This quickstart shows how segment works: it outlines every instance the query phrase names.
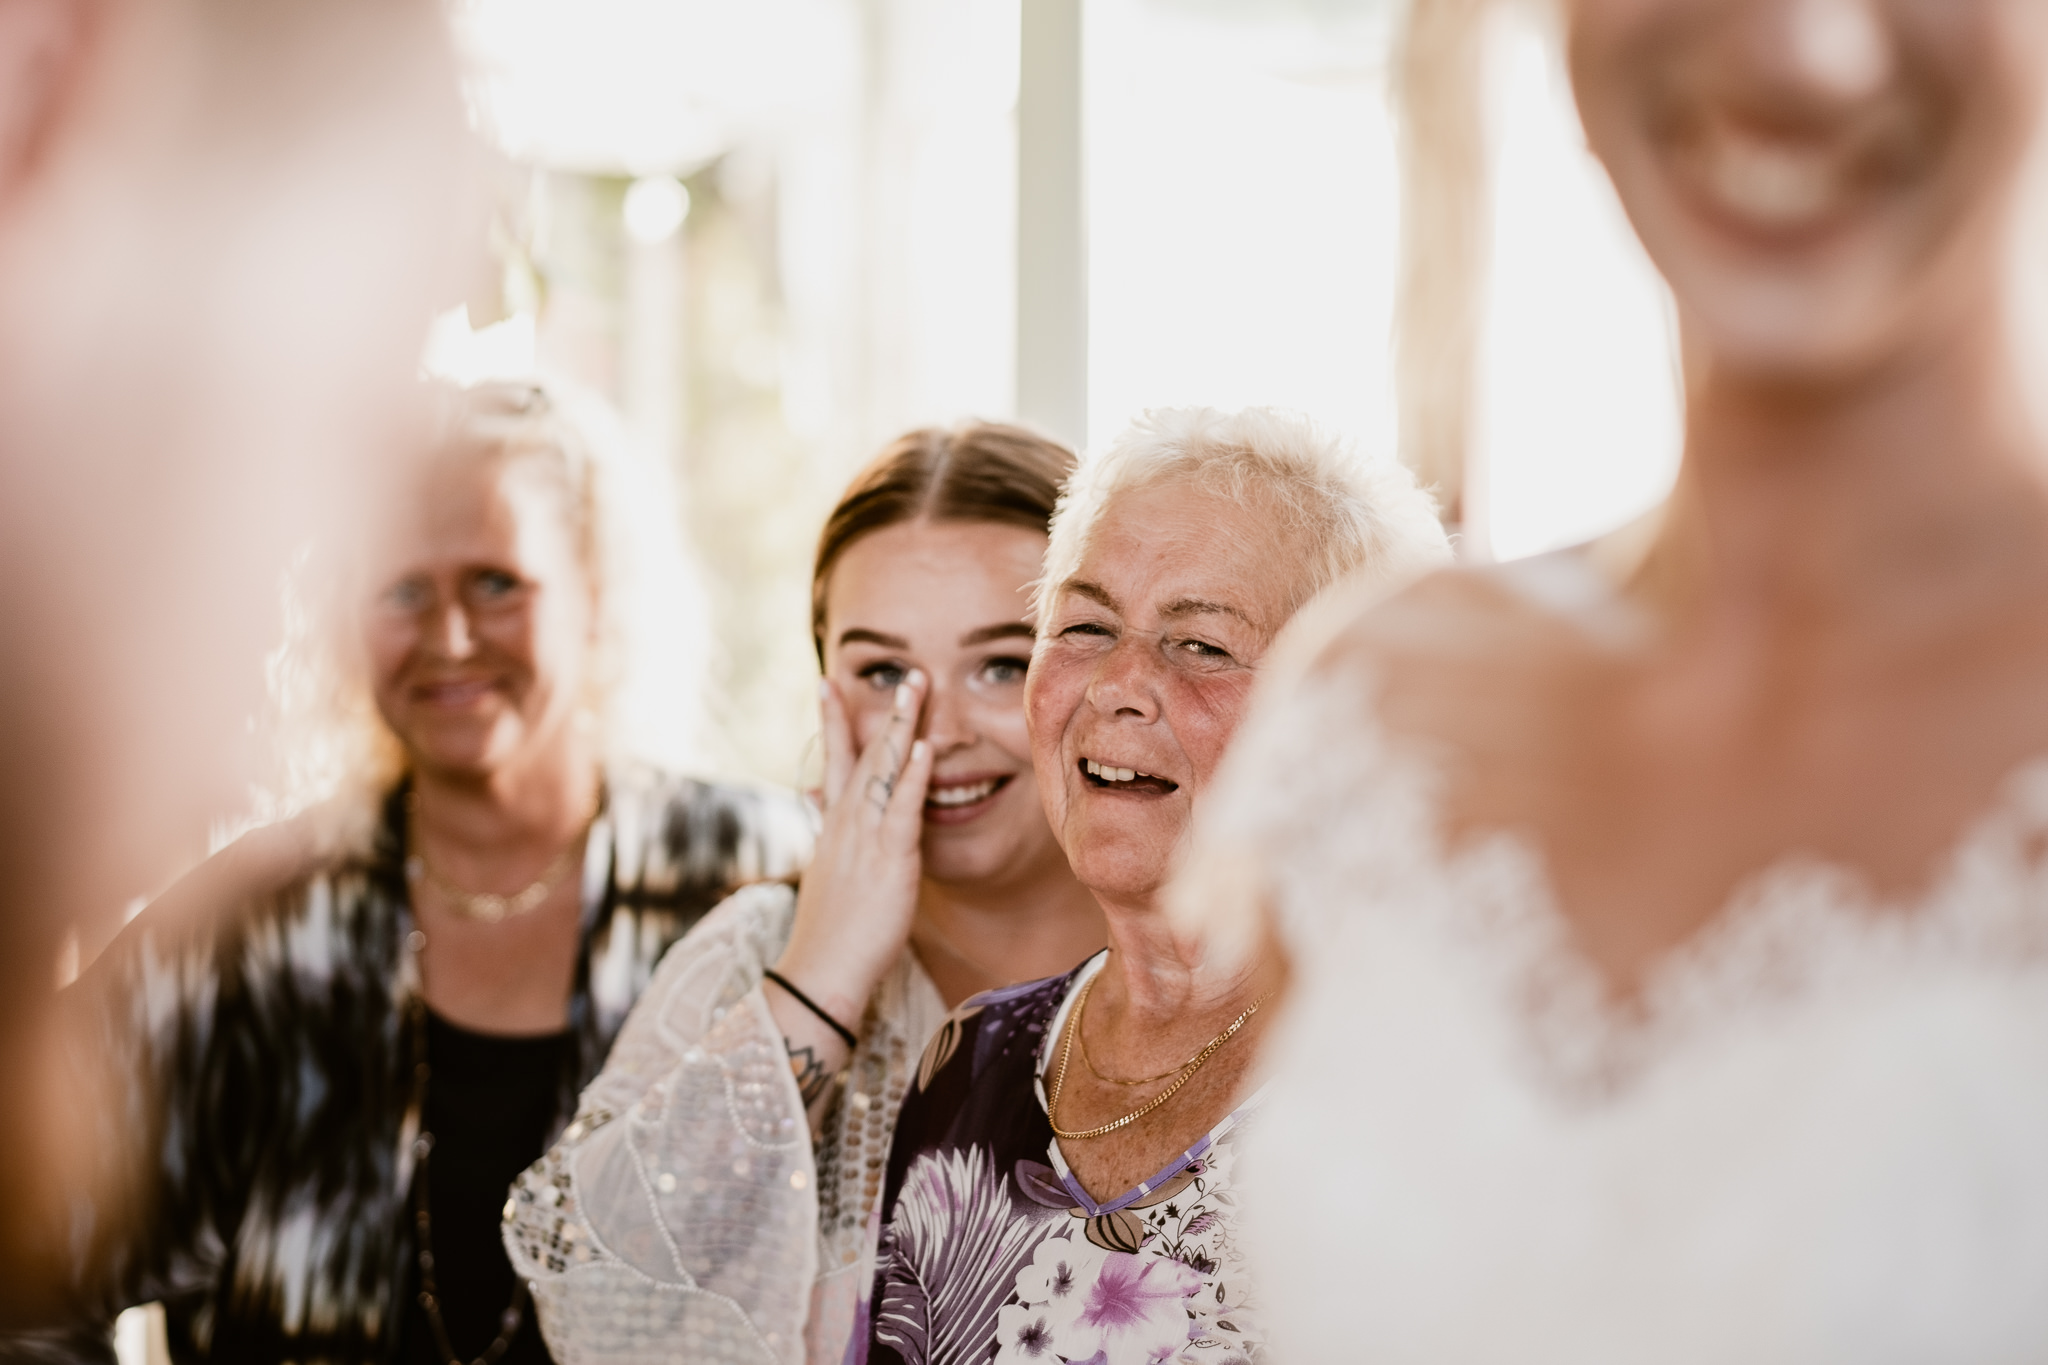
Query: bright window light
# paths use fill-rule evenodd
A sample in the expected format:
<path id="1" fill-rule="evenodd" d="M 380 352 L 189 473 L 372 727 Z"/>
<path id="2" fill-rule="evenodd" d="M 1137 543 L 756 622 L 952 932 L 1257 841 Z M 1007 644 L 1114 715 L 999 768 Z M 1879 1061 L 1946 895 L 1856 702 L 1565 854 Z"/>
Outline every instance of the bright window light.
<path id="1" fill-rule="evenodd" d="M 1587 150 L 1555 42 L 1526 23 L 1508 23 L 1492 56 L 1495 152 L 1494 246 L 1482 357 L 1473 485 L 1494 558 L 1512 559 L 1581 542 L 1629 521 L 1665 496 L 1675 473 L 1681 438 L 1679 375 L 1669 293 L 1632 232 L 1604 171 Z"/>
<path id="2" fill-rule="evenodd" d="M 637 178 L 628 188 L 624 197 L 622 212 L 627 233 L 635 241 L 645 245 L 657 245 L 672 238 L 681 227 L 689 212 L 690 200 L 687 188 L 672 176 L 663 175 Z"/>
<path id="3" fill-rule="evenodd" d="M 1089 425 L 1091 444 L 1111 440 L 1141 409 L 1162 405 L 1277 405 L 1304 410 L 1381 455 L 1392 454 L 1394 435 L 1389 346 L 1398 222 L 1393 142 L 1383 94 L 1384 23 L 1376 6 L 1348 6 L 1343 24 L 1312 16 L 1338 12 L 1252 5 L 1167 7 L 1152 0 L 1089 0 L 1086 53 L 1091 328 Z"/>

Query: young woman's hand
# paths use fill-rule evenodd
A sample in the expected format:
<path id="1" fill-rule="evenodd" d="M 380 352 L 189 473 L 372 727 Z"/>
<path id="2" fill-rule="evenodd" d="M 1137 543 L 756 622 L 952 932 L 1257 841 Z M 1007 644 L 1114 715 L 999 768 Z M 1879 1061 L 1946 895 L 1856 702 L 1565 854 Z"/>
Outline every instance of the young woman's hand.
<path id="1" fill-rule="evenodd" d="M 873 991 L 906 947 L 916 906 L 921 867 L 922 812 L 932 767 L 930 745 L 914 737 L 929 680 L 916 669 L 896 689 L 891 712 L 881 732 L 856 756 L 852 728 L 843 703 L 829 680 L 821 689 L 826 775 L 822 794 L 823 824 L 811 865 L 802 878 L 791 939 L 775 969 L 849 1029 L 857 1029 Z M 828 1074 L 845 1063 L 845 1043 L 787 992 L 770 983 L 768 1000 L 799 1068 L 813 1060 Z"/>

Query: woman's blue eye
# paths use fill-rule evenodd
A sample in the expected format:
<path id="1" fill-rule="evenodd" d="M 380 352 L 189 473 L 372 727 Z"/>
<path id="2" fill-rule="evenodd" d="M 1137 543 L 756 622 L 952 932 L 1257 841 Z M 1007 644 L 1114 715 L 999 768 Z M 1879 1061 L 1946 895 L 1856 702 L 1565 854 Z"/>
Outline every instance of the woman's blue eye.
<path id="1" fill-rule="evenodd" d="M 985 662 L 982 668 L 983 674 L 988 681 L 999 684 L 1021 683 L 1024 679 L 1028 668 L 1028 658 L 1006 656 L 991 659 Z"/>
<path id="2" fill-rule="evenodd" d="M 875 662 L 858 669 L 857 676 L 878 690 L 891 690 L 906 680 L 909 671 L 904 665 L 894 662 Z"/>
<path id="3" fill-rule="evenodd" d="M 1176 648 L 1205 659 L 1226 659 L 1230 657 L 1229 651 L 1202 641 L 1189 639 L 1178 642 Z"/>

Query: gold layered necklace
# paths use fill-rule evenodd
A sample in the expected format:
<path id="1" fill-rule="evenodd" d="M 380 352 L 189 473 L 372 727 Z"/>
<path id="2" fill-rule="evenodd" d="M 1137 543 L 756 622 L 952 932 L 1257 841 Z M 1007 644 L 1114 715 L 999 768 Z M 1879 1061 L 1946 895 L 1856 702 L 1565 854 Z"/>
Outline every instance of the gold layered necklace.
<path id="1" fill-rule="evenodd" d="M 1125 1087 L 1134 1087 L 1159 1083 L 1196 1064 L 1198 1058 L 1191 1058 L 1187 1061 L 1152 1076 L 1141 1078 L 1121 1078 L 1107 1075 L 1094 1064 L 1089 1054 L 1084 1031 L 1076 1029 L 1076 1037 L 1084 1064 L 1097 1080 L 1110 1084 Z"/>
<path id="2" fill-rule="evenodd" d="M 1056 1137 L 1067 1141 L 1099 1137 L 1120 1130 L 1165 1104 L 1224 1044 L 1228 1042 L 1272 995 L 1271 991 L 1260 996 L 1190 1060 L 1179 1067 L 1154 1077 L 1137 1080 L 1121 1080 L 1103 1076 L 1088 1062 L 1089 1069 L 1101 1079 L 1120 1085 L 1142 1085 L 1174 1077 L 1166 1090 L 1136 1110 L 1106 1124 L 1083 1130 L 1067 1130 L 1060 1127 L 1057 1115 L 1075 1039 L 1079 1035 L 1088 997 L 1100 973 L 1082 986 L 1066 1028 L 1057 1069 L 1048 1103 L 1048 1121 Z M 1085 1039 L 1081 1048 L 1086 1061 Z"/>
<path id="3" fill-rule="evenodd" d="M 408 880 L 416 886 L 424 883 L 442 897 L 459 916 L 492 924 L 530 912 L 545 902 L 571 868 L 580 839 L 569 844 L 530 885 L 511 895 L 469 891 L 454 885 L 438 873 L 426 858 L 419 831 L 418 792 L 407 792 L 407 855 L 404 866 Z"/>

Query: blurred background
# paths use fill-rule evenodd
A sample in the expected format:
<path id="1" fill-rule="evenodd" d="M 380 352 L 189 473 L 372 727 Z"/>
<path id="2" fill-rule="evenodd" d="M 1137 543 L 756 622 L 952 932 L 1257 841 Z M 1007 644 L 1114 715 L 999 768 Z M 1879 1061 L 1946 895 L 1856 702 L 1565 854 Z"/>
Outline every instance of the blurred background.
<path id="1" fill-rule="evenodd" d="M 1401 7 L 1390 0 L 461 0 L 454 9 L 474 124 L 501 156 L 489 275 L 433 327 L 428 368 L 461 379 L 539 371 L 570 378 L 613 401 L 636 439 L 675 469 L 680 517 L 703 574 L 717 643 L 711 770 L 791 783 L 816 722 L 807 618 L 808 562 L 818 524 L 847 477 L 885 440 L 909 427 L 975 417 L 1027 420 L 1083 447 L 1105 441 L 1147 406 L 1278 404 L 1307 411 L 1377 455 L 1395 449 L 1393 330 L 1401 195 L 1387 56 Z M 1675 469 L 1679 418 L 1670 308 L 1582 141 L 1554 50 L 1531 20 L 1507 20 L 1486 52 L 1494 229 L 1462 523 L 1468 556 L 1510 558 L 1561 546 L 1617 525 L 1659 499 Z"/>
<path id="2" fill-rule="evenodd" d="M 1403 449 L 1396 331 L 1404 205 L 1391 47 L 1405 16 L 1396 0 L 449 0 L 470 124 L 492 154 L 485 264 L 424 333 L 423 368 L 456 381 L 533 376 L 569 381 L 608 400 L 632 440 L 673 474 L 674 516 L 694 557 L 712 642 L 709 734 L 694 766 L 710 775 L 797 784 L 816 729 L 808 580 L 817 528 L 852 472 L 901 431 L 971 417 L 1027 421 L 1083 449 L 1103 444 L 1150 406 L 1274 404 L 1304 411 L 1381 459 Z M 1660 499 L 1676 470 L 1680 416 L 1671 306 L 1582 140 L 1553 41 L 1532 6 L 1504 8 L 1479 61 L 1490 160 L 1468 422 L 1453 434 L 1454 461 L 1422 471 L 1443 493 L 1468 559 L 1509 559 L 1564 546 L 1620 525 Z M 119 1328 L 123 1361 L 161 1359 L 161 1320 L 136 1309 Z M 57 976 L 69 980 L 113 928 L 68 938 Z M 260 804 L 216 821 L 216 843 L 262 812 Z"/>

